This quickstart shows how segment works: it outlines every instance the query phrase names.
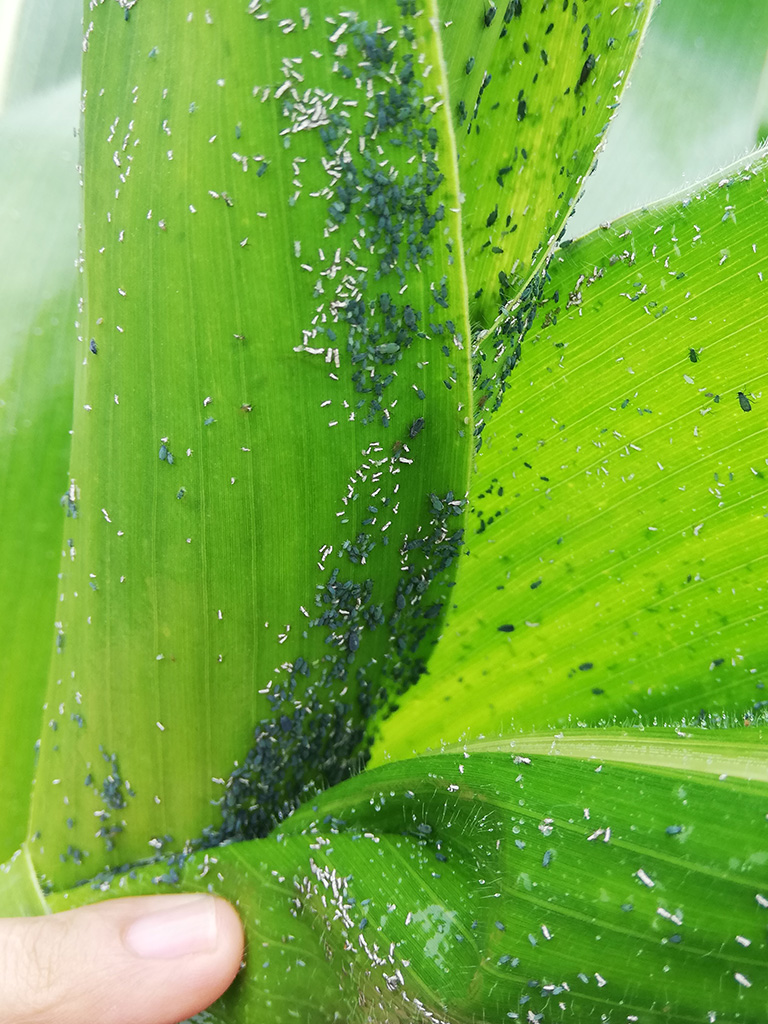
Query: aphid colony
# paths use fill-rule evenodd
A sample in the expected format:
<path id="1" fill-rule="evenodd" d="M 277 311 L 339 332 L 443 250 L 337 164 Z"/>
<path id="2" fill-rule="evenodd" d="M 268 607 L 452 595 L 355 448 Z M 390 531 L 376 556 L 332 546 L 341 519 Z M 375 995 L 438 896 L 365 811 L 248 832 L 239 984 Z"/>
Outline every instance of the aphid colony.
<path id="1" fill-rule="evenodd" d="M 297 238 L 292 248 L 318 304 L 296 352 L 323 359 L 340 389 L 340 373 L 348 366 L 357 400 L 336 400 L 347 420 L 388 429 L 404 400 L 402 379 L 390 400 L 387 395 L 404 372 L 402 359 L 411 347 L 441 337 L 444 359 L 464 341 L 452 318 L 448 277 L 434 272 L 451 253 L 450 234 L 446 232 L 445 179 L 439 165 L 436 120 L 442 104 L 425 97 L 425 75 L 419 68 L 407 20 L 398 35 L 385 26 L 370 27 L 349 17 L 330 26 L 330 42 L 344 46 L 344 63 L 337 61 L 338 89 L 320 90 L 298 85 L 295 62 L 283 61 L 285 82 L 272 93 L 281 104 L 292 149 L 300 150 L 308 136 L 321 140 L 327 184 L 309 195 L 328 209 L 323 239 Z M 449 494 L 424 500 L 425 519 L 400 547 L 401 568 L 393 612 L 387 617 L 373 578 L 346 577 L 337 565 L 318 589 L 312 611 L 293 644 L 314 629 L 324 633 L 328 652 L 313 666 L 300 654 L 282 666 L 265 689 L 272 713 L 254 727 L 255 744 L 224 782 L 221 826 L 210 830 L 205 842 L 264 834 L 314 787 L 319 765 L 326 784 L 342 779 L 366 754 L 366 721 L 391 698 L 390 685 L 399 692 L 416 681 L 423 668 L 420 644 L 436 624 L 446 598 L 445 584 L 461 545 L 462 528 L 451 529 L 449 521 L 461 517 L 464 501 Z M 401 427 L 390 456 L 379 442 L 369 444 L 365 461 L 351 474 L 338 516 L 359 526 L 333 553 L 352 566 L 366 565 L 378 543 L 387 547 L 399 505 L 399 473 L 414 465 L 409 449 L 423 431 L 428 418 L 420 414 Z M 429 276 L 429 307 L 427 313 L 407 295 L 415 270 Z M 312 160 L 293 155 L 295 197 L 302 193 Z M 375 658 L 364 638 L 386 630 L 387 644 L 377 643 Z M 450 389 L 456 379 L 456 368 L 449 363 L 444 384 Z M 417 400 L 427 400 L 425 388 L 413 384 Z M 339 425 L 336 412 L 328 425 Z M 318 564 L 324 567 L 330 547 Z"/>

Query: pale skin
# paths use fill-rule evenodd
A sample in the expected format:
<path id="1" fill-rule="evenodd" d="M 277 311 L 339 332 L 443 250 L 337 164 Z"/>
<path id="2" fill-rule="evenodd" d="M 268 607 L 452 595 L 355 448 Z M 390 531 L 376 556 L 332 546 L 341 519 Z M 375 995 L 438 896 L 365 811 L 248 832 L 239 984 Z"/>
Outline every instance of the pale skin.
<path id="1" fill-rule="evenodd" d="M 0 1019 L 3 1024 L 177 1024 L 209 1006 L 228 988 L 240 967 L 244 946 L 243 928 L 235 909 L 224 900 L 209 895 L 182 894 L 121 898 L 45 917 L 0 919 Z"/>

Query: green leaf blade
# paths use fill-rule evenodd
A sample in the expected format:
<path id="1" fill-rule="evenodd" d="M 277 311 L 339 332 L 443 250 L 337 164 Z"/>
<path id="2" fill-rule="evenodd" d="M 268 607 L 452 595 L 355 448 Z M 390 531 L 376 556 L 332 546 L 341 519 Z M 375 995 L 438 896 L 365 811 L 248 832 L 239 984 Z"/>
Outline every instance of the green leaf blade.
<path id="1" fill-rule="evenodd" d="M 549 256 L 579 195 L 616 107 L 630 68 L 650 18 L 652 4 L 638 3 L 608 6 L 536 4 L 523 0 L 498 5 L 454 0 L 444 0 L 439 5 L 444 27 L 446 65 L 449 76 L 463 200 L 463 230 L 473 328 L 489 329 L 506 306 L 518 299 L 522 290 Z"/>
<path id="2" fill-rule="evenodd" d="M 256 1022 L 270 1011 L 276 1021 L 290 1020 L 296 1005 L 283 1002 L 287 981 L 317 997 L 302 1007 L 308 1021 L 328 1020 L 334 1012 L 353 1022 L 439 1017 L 447 1021 L 527 1019 L 530 1012 L 583 1020 L 598 1013 L 632 1015 L 651 1022 L 696 1020 L 711 1015 L 757 1024 L 766 1007 L 765 922 L 764 782 L 736 783 L 710 776 L 569 757 L 480 752 L 470 749 L 393 764 L 347 781 L 296 812 L 274 836 L 191 856 L 182 870 L 185 887 L 204 890 L 214 870 L 223 893 L 239 903 L 254 955 L 231 991 L 211 1009 L 214 1021 Z M 148 891 L 148 875 L 114 879 L 109 893 Z M 85 888 L 51 897 L 56 908 L 93 900 L 97 895 Z M 740 836 L 737 854 L 731 839 Z"/>
<path id="3" fill-rule="evenodd" d="M 354 20 L 299 19 L 287 34 L 275 15 L 262 19 L 224 5 L 191 14 L 139 4 L 126 21 L 118 5 L 104 5 L 94 15 L 86 57 L 85 200 L 86 326 L 81 344 L 69 508 L 77 559 L 66 567 L 62 590 L 62 638 L 49 693 L 63 711 L 62 729 L 43 743 L 34 811 L 35 855 L 54 884 L 68 884 L 109 864 L 142 859 L 164 844 L 181 845 L 207 829 L 222 839 L 265 832 L 316 779 L 337 782 L 365 751 L 371 711 L 417 678 L 445 602 L 460 535 L 470 456 L 469 339 L 454 160 L 437 45 L 424 20 L 406 18 L 398 32 L 376 23 L 373 5 Z M 61 793 L 78 803 L 79 814 L 61 813 Z M 125 67 L 114 62 L 117 47 L 128 55 Z"/>
<path id="4" fill-rule="evenodd" d="M 454 596 L 455 611 L 430 666 L 431 676 L 384 727 L 380 748 L 396 756 L 458 738 L 460 732 L 493 734 L 511 727 L 560 727 L 572 722 L 675 720 L 760 715 L 764 707 L 763 670 L 766 662 L 763 587 L 765 500 L 764 417 L 759 413 L 766 363 L 760 340 L 766 329 L 760 231 L 765 222 L 765 163 L 760 158 L 682 201 L 634 215 L 563 250 L 550 266 L 550 284 L 500 412 L 485 415 L 468 548 Z M 510 683 L 489 695 L 487 680 L 500 673 Z"/>

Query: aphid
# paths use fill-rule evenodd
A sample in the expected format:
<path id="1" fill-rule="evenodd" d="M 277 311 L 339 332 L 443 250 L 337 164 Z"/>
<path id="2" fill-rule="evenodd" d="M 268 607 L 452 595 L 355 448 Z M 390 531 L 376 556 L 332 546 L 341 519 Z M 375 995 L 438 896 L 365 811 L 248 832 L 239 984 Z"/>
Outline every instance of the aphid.
<path id="1" fill-rule="evenodd" d="M 497 12 L 496 4 L 491 3 L 489 10 L 485 12 L 484 17 L 484 23 L 485 27 L 489 27 L 493 21 Z"/>
<path id="2" fill-rule="evenodd" d="M 409 436 L 414 439 L 421 431 L 424 427 L 425 422 L 423 417 L 419 417 L 413 421 L 409 430 Z"/>
<path id="3" fill-rule="evenodd" d="M 164 461 L 168 459 L 169 452 L 167 447 L 165 444 L 161 444 L 158 454 L 159 459 Z"/>
<path id="4" fill-rule="evenodd" d="M 689 348 L 689 358 L 692 363 L 698 363 L 698 356 L 694 348 Z"/>
<path id="5" fill-rule="evenodd" d="M 744 392 L 740 391 L 738 393 L 738 398 L 741 409 L 745 412 L 751 411 L 752 407 L 750 400 Z"/>
<path id="6" fill-rule="evenodd" d="M 505 632 L 509 633 L 514 631 L 515 627 L 511 624 L 504 624 L 498 627 L 498 631 Z"/>
<path id="7" fill-rule="evenodd" d="M 181 487 L 177 493 L 176 498 L 180 500 L 181 499 L 185 496 L 186 492 L 186 488 L 185 487 Z"/>
<path id="8" fill-rule="evenodd" d="M 577 88 L 580 87 L 586 83 L 596 63 L 594 55 L 590 53 L 584 63 L 577 84 Z"/>
<path id="9" fill-rule="evenodd" d="M 98 350 L 95 338 L 91 338 L 89 345 L 90 350 L 93 354 L 97 354 Z"/>

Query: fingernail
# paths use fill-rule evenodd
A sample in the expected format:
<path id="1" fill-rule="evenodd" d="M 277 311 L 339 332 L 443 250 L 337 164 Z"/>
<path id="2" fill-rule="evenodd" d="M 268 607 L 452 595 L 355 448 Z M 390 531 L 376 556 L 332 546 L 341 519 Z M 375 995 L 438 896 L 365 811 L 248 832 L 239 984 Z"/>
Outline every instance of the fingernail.
<path id="1" fill-rule="evenodd" d="M 124 943 L 131 952 L 142 958 L 174 958 L 189 954 L 212 952 L 217 946 L 216 902 L 214 897 L 206 895 L 183 900 L 177 897 L 171 897 L 176 906 L 149 914 L 133 921 L 124 934 Z"/>

